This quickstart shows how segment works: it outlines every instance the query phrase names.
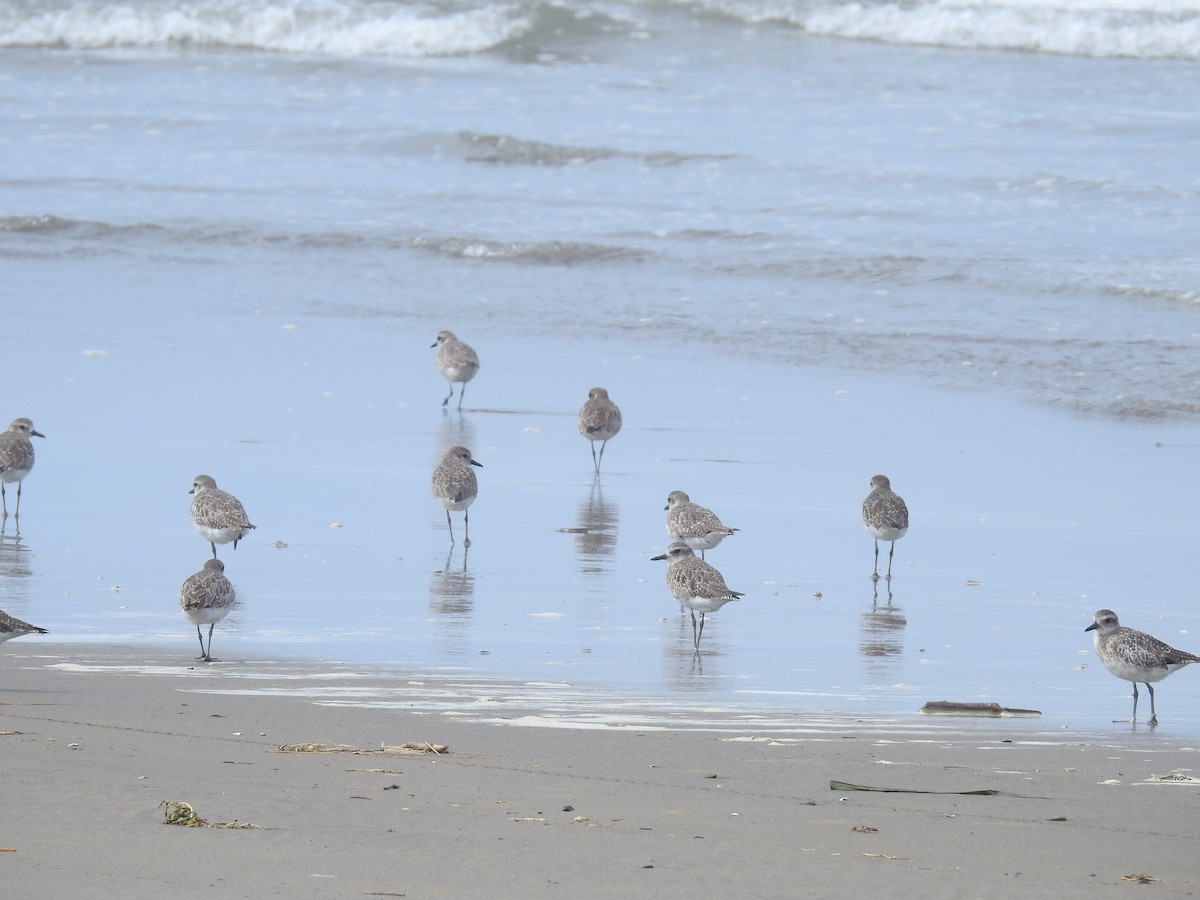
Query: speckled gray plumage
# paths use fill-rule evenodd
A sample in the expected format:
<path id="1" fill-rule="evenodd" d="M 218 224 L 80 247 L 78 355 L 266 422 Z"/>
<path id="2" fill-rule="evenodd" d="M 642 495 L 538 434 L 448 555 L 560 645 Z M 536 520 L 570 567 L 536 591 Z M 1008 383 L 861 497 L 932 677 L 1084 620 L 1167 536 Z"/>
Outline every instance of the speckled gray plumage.
<path id="1" fill-rule="evenodd" d="M 578 418 L 578 429 L 581 435 L 590 441 L 595 473 L 599 471 L 607 441 L 621 431 L 622 421 L 621 412 L 617 405 L 609 398 L 608 391 L 602 387 L 594 387 L 589 392 L 588 399 L 580 410 Z M 594 445 L 598 441 L 602 444 L 598 455 Z"/>
<path id="2" fill-rule="evenodd" d="M 691 501 L 687 493 L 676 490 L 667 495 L 666 531 L 673 540 L 684 542 L 694 550 L 699 550 L 703 559 L 704 551 L 717 547 L 721 541 L 739 530 L 723 524 L 717 515 L 709 509 Z"/>
<path id="3" fill-rule="evenodd" d="M 1152 635 L 1120 625 L 1117 614 L 1108 608 L 1095 612 L 1094 621 L 1084 631 L 1094 631 L 1094 646 L 1098 657 L 1108 670 L 1117 677 L 1133 682 L 1133 709 L 1131 721 L 1135 722 L 1138 697 L 1137 682 L 1143 682 L 1150 693 L 1152 714 L 1148 724 L 1157 725 L 1154 691 L 1151 683 L 1160 681 L 1175 671 L 1195 662 L 1200 662 L 1200 657 L 1174 648 Z"/>
<path id="4" fill-rule="evenodd" d="M 480 365 L 477 353 L 471 346 L 458 339 L 452 331 L 442 330 L 437 335 L 433 346 L 438 348 L 435 360 L 436 367 L 449 384 L 449 392 L 441 405 L 446 406 L 453 395 L 453 383 L 461 383 L 458 406 L 461 410 L 466 383 L 472 380 L 479 371 Z"/>
<path id="5" fill-rule="evenodd" d="M 34 466 L 35 452 L 30 436 L 45 437 L 40 432 L 36 431 L 31 420 L 25 417 L 20 417 L 13 420 L 8 429 L 0 434 L 0 504 L 4 519 L 8 517 L 5 484 L 17 482 L 17 500 L 14 516 L 19 517 L 20 500 L 23 480 Z"/>
<path id="6" fill-rule="evenodd" d="M 875 539 L 875 558 L 874 577 L 878 577 L 879 540 L 891 542 L 888 560 L 887 578 L 891 578 L 891 569 L 895 542 L 906 534 L 909 524 L 909 512 L 904 500 L 891 489 L 890 481 L 886 475 L 875 475 L 871 480 L 871 489 L 862 505 L 862 519 L 864 526 Z"/>
<path id="7" fill-rule="evenodd" d="M 446 511 L 447 524 L 450 531 L 451 543 L 455 542 L 450 514 L 451 510 L 464 512 L 464 546 L 470 546 L 468 508 L 476 499 L 478 492 L 478 482 L 472 466 L 482 467 L 481 463 L 474 460 L 469 449 L 462 446 L 454 446 L 447 450 L 442 459 L 433 472 L 431 481 L 433 494 Z"/>
<path id="8" fill-rule="evenodd" d="M 194 479 L 192 492 L 194 496 L 189 512 L 192 523 L 199 534 L 211 543 L 214 559 L 217 555 L 215 544 L 232 542 L 235 550 L 239 540 L 257 526 L 250 523 L 242 503 L 232 494 L 218 488 L 214 479 L 207 475 L 199 475 Z"/>
<path id="9" fill-rule="evenodd" d="M 664 553 L 651 559 L 669 561 L 665 577 L 669 589 L 674 597 L 691 612 L 694 641 L 694 650 L 698 653 L 706 612 L 715 612 L 728 602 L 740 599 L 744 594 L 732 590 L 726 585 L 724 577 L 715 567 L 696 557 L 691 547 L 681 541 L 673 541 Z M 698 627 L 695 615 L 696 610 L 701 613 Z"/>
<path id="10" fill-rule="evenodd" d="M 217 558 L 206 560 L 201 570 L 189 576 L 181 586 L 179 603 L 184 615 L 196 626 L 202 654 L 196 658 L 206 661 L 215 661 L 211 654 L 211 644 L 214 625 L 226 616 L 236 601 L 236 595 L 233 585 L 224 574 L 224 564 Z M 207 650 L 201 630 L 201 624 L 210 624 Z"/>
<path id="11" fill-rule="evenodd" d="M 47 634 L 48 630 L 30 624 L 14 617 L 0 610 L 0 643 L 32 633 Z"/>

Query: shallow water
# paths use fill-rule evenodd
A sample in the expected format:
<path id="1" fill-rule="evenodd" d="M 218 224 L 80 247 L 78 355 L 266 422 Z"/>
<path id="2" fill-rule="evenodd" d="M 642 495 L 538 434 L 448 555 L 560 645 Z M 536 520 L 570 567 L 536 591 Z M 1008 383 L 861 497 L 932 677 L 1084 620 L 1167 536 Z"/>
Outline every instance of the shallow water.
<path id="1" fill-rule="evenodd" d="M 209 554 L 186 520 L 191 479 L 204 471 L 241 498 L 259 529 L 223 556 L 243 604 L 216 629 L 215 653 L 229 661 L 295 657 L 630 694 L 866 715 L 908 714 L 930 699 L 983 700 L 1043 710 L 1047 726 L 1107 728 L 1128 709 L 1128 687 L 1098 666 L 1083 629 L 1100 606 L 1180 647 L 1198 649 L 1185 522 L 1200 419 L 1196 360 L 1197 65 L 1189 59 L 1087 59 L 820 40 L 787 27 L 654 9 L 646 29 L 544 30 L 488 53 L 395 59 L 169 45 L 25 46 L 0 53 L 0 142 L 6 153 L 0 224 L 10 416 L 29 415 L 46 435 L 24 493 L 21 541 L 0 545 L 0 606 L 72 643 L 166 644 L 194 656 L 195 636 L 177 609 L 178 586 Z M 663 584 L 664 498 L 680 488 L 742 530 L 708 557 L 746 597 L 709 618 L 699 659 L 691 651 L 691 626 Z M 444 447 L 463 442 L 484 465 L 469 554 L 451 547 L 427 480 Z M 872 545 L 857 509 L 875 472 L 886 472 L 913 512 L 890 589 L 870 582 Z M 445 390 L 428 345 L 443 327 L 475 345 L 483 361 L 461 415 L 438 406 Z M 626 416 L 597 483 L 574 417 L 590 386 L 605 385 Z M 1193 670 L 1158 687 L 1163 723 L 1200 732 Z"/>
<path id="2" fill-rule="evenodd" d="M 588 445 L 574 431 L 574 412 L 584 396 L 565 381 L 583 347 L 487 331 L 478 342 L 484 365 L 461 414 L 440 409 L 443 384 L 426 352 L 431 330 L 407 336 L 412 352 L 392 355 L 391 373 L 337 365 L 338 358 L 388 359 L 382 333 L 401 345 L 404 329 L 344 319 L 340 333 L 303 317 L 283 324 L 248 315 L 211 338 L 277 378 L 252 404 L 232 372 L 196 384 L 189 373 L 213 347 L 193 340 L 148 384 L 136 355 L 81 356 L 69 385 L 59 385 L 74 417 L 49 425 L 25 493 L 21 543 L 3 547 L 3 608 L 51 629 L 57 641 L 177 645 L 182 660 L 195 654 L 195 636 L 176 608 L 178 585 L 209 553 L 185 518 L 191 478 L 203 469 L 241 497 L 259 528 L 236 548 L 220 548 L 243 604 L 216 628 L 216 655 L 230 660 L 274 654 L 649 692 L 696 693 L 716 701 L 740 697 L 817 711 L 898 713 L 937 699 L 998 701 L 1078 725 L 1127 710 L 1126 688 L 1096 664 L 1084 629 L 1096 607 L 1115 607 L 1126 621 L 1186 647 L 1197 626 L 1187 604 L 1186 550 L 1175 529 L 1196 436 L 1194 426 L 1126 424 L 1057 413 L 977 395 L 799 368 L 782 378 L 776 365 L 748 360 L 714 361 L 720 385 L 684 392 L 672 378 L 673 354 L 614 342 L 595 346 L 591 369 L 625 408 L 625 430 L 610 443 L 600 480 L 593 480 Z M 692 654 L 690 623 L 666 591 L 661 564 L 649 560 L 665 546 L 664 497 L 681 486 L 742 530 L 708 555 L 745 598 L 709 617 L 700 658 Z M 892 592 L 871 582 L 872 542 L 858 520 L 858 506 L 874 471 L 887 470 L 913 510 L 913 529 L 897 544 Z M 443 513 L 429 494 L 428 475 L 445 445 L 462 442 L 483 462 L 469 550 L 450 547 Z M 1179 726 L 1196 723 L 1186 671 L 1159 687 L 1163 718 Z M 495 396 L 543 399 L 519 408 L 488 403 Z M 104 409 L 103 398 L 121 398 L 122 416 Z"/>

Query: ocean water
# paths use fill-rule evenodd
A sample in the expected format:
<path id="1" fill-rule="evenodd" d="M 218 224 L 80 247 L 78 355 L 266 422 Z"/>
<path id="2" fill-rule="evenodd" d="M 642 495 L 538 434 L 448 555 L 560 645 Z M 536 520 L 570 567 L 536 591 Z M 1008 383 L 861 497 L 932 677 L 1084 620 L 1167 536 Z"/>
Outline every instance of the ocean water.
<path id="1" fill-rule="evenodd" d="M 210 552 L 186 518 L 191 478 L 204 471 L 241 497 L 259 529 L 223 558 L 244 602 L 216 631 L 214 651 L 227 668 L 286 657 L 605 692 L 862 715 L 909 713 L 928 700 L 984 700 L 1041 709 L 1048 727 L 1105 728 L 1128 708 L 1128 686 L 1101 670 L 1083 630 L 1098 607 L 1196 652 L 1190 483 L 1200 442 L 1200 169 L 1200 3 L 662 3 L 100 2 L 28 0 L 0 8 L 0 278 L 8 416 L 29 415 L 46 437 L 25 487 L 19 542 L 11 519 L 0 552 L 0 606 L 72 643 L 176 648 L 184 666 L 196 640 L 176 606 L 179 584 Z M 709 618 L 699 659 L 660 569 L 665 496 L 682 488 L 742 531 L 708 556 L 746 597 Z M 427 480 L 444 447 L 464 442 L 483 464 L 469 552 L 452 547 Z M 913 512 L 890 585 L 870 581 L 873 548 L 857 510 L 873 473 L 886 472 Z M 476 346 L 483 362 L 460 414 L 439 407 L 445 388 L 428 345 L 444 327 Z M 592 385 L 605 385 L 626 414 L 597 481 L 574 417 Z M 1183 671 L 1159 687 L 1160 720 L 1200 732 L 1195 672 Z"/>

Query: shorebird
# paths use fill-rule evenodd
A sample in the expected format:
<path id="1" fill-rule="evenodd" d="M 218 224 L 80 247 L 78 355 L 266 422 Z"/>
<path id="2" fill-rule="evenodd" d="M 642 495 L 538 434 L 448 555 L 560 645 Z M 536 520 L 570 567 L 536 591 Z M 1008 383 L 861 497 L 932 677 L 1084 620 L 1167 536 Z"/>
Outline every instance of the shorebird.
<path id="1" fill-rule="evenodd" d="M 671 539 L 684 542 L 694 550 L 699 550 L 703 559 L 705 550 L 714 548 L 720 544 L 722 540 L 740 529 L 725 526 L 716 514 L 704 506 L 691 502 L 687 493 L 676 490 L 668 494 L 666 509 L 668 513 L 666 519 L 666 529 Z"/>
<path id="2" fill-rule="evenodd" d="M 435 497 L 445 509 L 448 527 L 450 531 L 451 544 L 455 543 L 450 514 L 451 510 L 464 512 L 465 547 L 470 547 L 468 507 L 475 501 L 478 491 L 478 482 L 472 466 L 482 467 L 482 464 L 473 459 L 470 450 L 462 446 L 455 446 L 448 449 L 432 475 L 432 490 Z"/>
<path id="3" fill-rule="evenodd" d="M 48 634 L 47 630 L 30 624 L 16 618 L 0 610 L 0 643 L 32 633 Z"/>
<path id="4" fill-rule="evenodd" d="M 871 490 L 862 504 L 862 518 L 864 526 L 875 539 L 875 564 L 873 578 L 878 579 L 879 540 L 890 541 L 891 545 L 888 560 L 887 578 L 891 579 L 891 569 L 895 541 L 904 536 L 909 526 L 909 513 L 903 498 L 891 490 L 889 477 L 883 475 L 875 475 L 871 480 Z"/>
<path id="5" fill-rule="evenodd" d="M 580 434 L 591 442 L 591 448 L 594 464 L 595 472 L 599 473 L 600 465 L 607 441 L 620 432 L 622 424 L 621 412 L 617 405 L 609 399 L 608 391 L 601 387 L 594 387 L 589 392 L 588 399 L 579 412 L 578 427 Z M 598 457 L 595 446 L 596 441 L 602 442 Z"/>
<path id="6" fill-rule="evenodd" d="M 664 553 L 651 559 L 656 560 L 667 560 L 666 581 L 673 596 L 690 611 L 693 625 L 694 652 L 698 654 L 706 612 L 715 612 L 728 602 L 740 599 L 744 594 L 729 589 L 721 573 L 713 566 L 695 557 L 693 549 L 681 541 L 673 541 Z M 696 610 L 700 612 L 699 627 L 695 615 Z"/>
<path id="7" fill-rule="evenodd" d="M 6 432 L 0 433 L 0 504 L 3 510 L 3 518 L 7 519 L 8 515 L 4 484 L 17 482 L 17 501 L 14 518 L 19 518 L 19 510 L 21 494 L 21 483 L 31 470 L 35 460 L 35 453 L 30 436 L 45 437 L 40 432 L 36 431 L 31 420 L 25 417 L 20 417 L 13 420 Z"/>
<path id="8" fill-rule="evenodd" d="M 217 556 L 215 544 L 232 542 L 235 550 L 240 539 L 257 526 L 250 523 L 242 504 L 235 496 L 218 488 L 214 479 L 207 475 L 197 475 L 191 492 L 194 496 L 190 509 L 190 517 L 193 525 L 201 536 L 210 541 L 214 560 Z"/>
<path id="9" fill-rule="evenodd" d="M 1120 625 L 1117 614 L 1109 609 L 1101 609 L 1095 613 L 1093 622 L 1084 631 L 1094 631 L 1094 647 L 1102 663 L 1114 676 L 1133 682 L 1133 709 L 1131 722 L 1135 722 L 1138 697 L 1137 682 L 1143 682 L 1150 693 L 1151 711 L 1150 725 L 1157 725 L 1153 683 L 1161 681 L 1176 670 L 1195 662 L 1200 662 L 1200 657 L 1187 652 L 1175 649 L 1151 635 Z"/>
<path id="10" fill-rule="evenodd" d="M 453 395 L 453 383 L 462 383 L 457 408 L 461 409 L 466 383 L 472 380 L 479 370 L 480 365 L 477 353 L 471 346 L 459 340 L 453 332 L 444 329 L 436 335 L 435 343 L 430 346 L 438 348 L 435 361 L 439 371 L 449 383 L 449 392 L 441 405 L 446 406 Z"/>
<path id="11" fill-rule="evenodd" d="M 206 560 L 201 570 L 189 576 L 181 586 L 179 603 L 184 614 L 196 627 L 202 655 L 196 658 L 206 661 L 217 661 L 211 655 L 211 644 L 214 625 L 225 617 L 234 604 L 236 599 L 234 587 L 224 574 L 224 564 L 217 558 Z M 209 625 L 208 646 L 206 650 L 201 627 L 204 623 Z"/>

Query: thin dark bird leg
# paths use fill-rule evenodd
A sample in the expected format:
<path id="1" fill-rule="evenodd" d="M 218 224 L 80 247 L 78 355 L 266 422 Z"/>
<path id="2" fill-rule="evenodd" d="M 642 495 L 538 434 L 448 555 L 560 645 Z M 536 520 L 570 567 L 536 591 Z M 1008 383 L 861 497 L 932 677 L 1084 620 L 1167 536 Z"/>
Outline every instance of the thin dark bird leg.
<path id="1" fill-rule="evenodd" d="M 875 541 L 875 554 L 874 575 L 878 576 L 878 563 L 879 551 L 878 538 Z"/>
<path id="2" fill-rule="evenodd" d="M 699 632 L 696 639 L 696 645 L 695 649 L 698 654 L 700 639 L 702 635 L 705 622 L 705 612 L 702 610 L 700 618 Z"/>
<path id="3" fill-rule="evenodd" d="M 210 545 L 212 549 L 213 557 L 215 560 L 217 557 L 217 553 L 214 542 L 210 542 Z"/>
<path id="4" fill-rule="evenodd" d="M 198 659 L 207 659 L 208 653 L 205 651 L 203 638 L 201 630 L 200 624 L 197 624 L 197 633 L 201 651 L 201 655 L 195 658 Z M 210 637 L 210 644 L 211 642 L 211 635 Z"/>
<path id="5" fill-rule="evenodd" d="M 892 541 L 890 550 L 889 554 L 888 563 L 887 577 L 890 581 L 891 576 L 892 560 L 894 553 L 894 541 Z"/>
<path id="6" fill-rule="evenodd" d="M 459 401 L 457 407 L 461 411 L 464 396 L 465 394 L 465 387 L 466 381 L 461 384 L 460 390 Z"/>
<path id="7" fill-rule="evenodd" d="M 17 499 L 16 510 L 15 508 L 14 518 L 19 519 L 19 511 L 22 488 L 22 482 L 18 481 Z"/>
<path id="8" fill-rule="evenodd" d="M 3 517 L 5 520 L 8 516 L 8 513 L 6 505 L 6 494 L 3 482 L 0 482 L 0 503 L 2 503 L 3 509 Z"/>
<path id="9" fill-rule="evenodd" d="M 447 509 L 446 512 L 448 528 L 450 533 L 451 543 L 452 545 L 456 543 L 454 536 L 451 518 L 449 509 Z"/>
<path id="10" fill-rule="evenodd" d="M 470 547 L 471 542 L 469 536 L 469 509 L 464 509 L 464 527 L 465 533 L 464 544 L 464 548 Z"/>
<path id="11" fill-rule="evenodd" d="M 1157 720 L 1155 708 L 1154 691 L 1152 685 L 1148 682 L 1144 682 L 1150 694 L 1152 713 L 1149 723 L 1151 725 L 1157 725 Z"/>

